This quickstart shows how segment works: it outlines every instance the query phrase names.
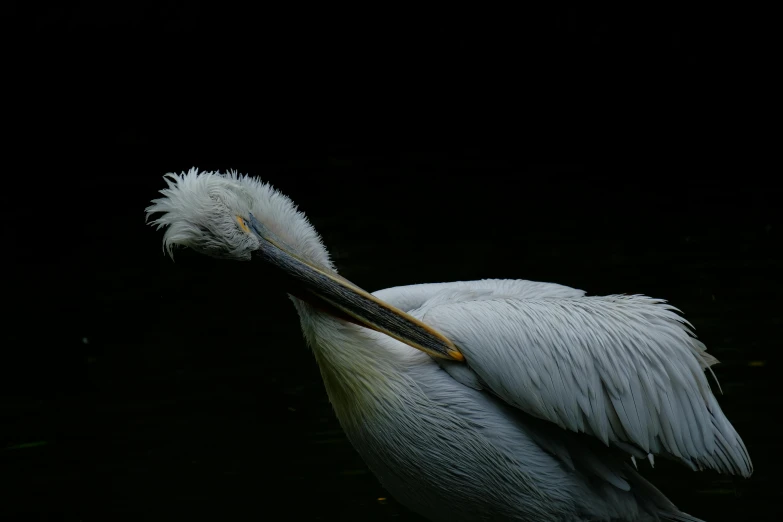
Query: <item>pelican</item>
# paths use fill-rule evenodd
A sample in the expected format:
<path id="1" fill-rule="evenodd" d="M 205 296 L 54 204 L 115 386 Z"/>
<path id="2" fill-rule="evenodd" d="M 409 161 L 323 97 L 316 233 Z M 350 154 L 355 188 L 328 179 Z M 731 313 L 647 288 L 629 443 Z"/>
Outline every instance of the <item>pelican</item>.
<path id="1" fill-rule="evenodd" d="M 317 232 L 290 199 L 259 179 L 235 173 L 191 171 L 163 176 L 168 185 L 147 209 L 147 220 L 165 231 L 162 245 L 171 257 L 175 246 L 187 247 L 210 256 L 271 264 L 279 270 L 301 322 L 304 337 L 314 353 L 333 409 L 348 439 L 386 489 L 402 504 L 432 521 L 574 521 L 647 520 L 699 521 L 681 511 L 636 471 L 637 459 L 670 458 L 694 470 L 708 469 L 749 477 L 753 468 L 745 445 L 718 405 L 704 372 L 718 361 L 707 353 L 677 309 L 660 300 L 638 295 L 586 296 L 584 291 L 556 284 L 521 280 L 488 280 L 410 285 L 369 293 L 338 274 Z"/>

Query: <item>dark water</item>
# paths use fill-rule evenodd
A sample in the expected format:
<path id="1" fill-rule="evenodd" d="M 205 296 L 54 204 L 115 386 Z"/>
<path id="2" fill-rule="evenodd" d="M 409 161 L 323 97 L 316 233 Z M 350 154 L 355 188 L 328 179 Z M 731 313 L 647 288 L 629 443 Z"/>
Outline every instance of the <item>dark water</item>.
<path id="1" fill-rule="evenodd" d="M 101 193 L 124 193 L 113 219 L 92 221 L 80 231 L 80 248 L 59 252 L 58 261 L 80 267 L 69 278 L 32 264 L 41 286 L 54 295 L 43 316 L 64 319 L 51 328 L 45 319 L 23 328 L 10 327 L 9 345 L 16 350 L 3 368 L 11 385 L 0 403 L 5 450 L 0 450 L 4 519 L 79 520 L 261 520 L 281 511 L 291 520 L 420 520 L 389 497 L 347 442 L 328 404 L 317 368 L 301 337 L 295 312 L 271 274 L 253 265 L 212 260 L 181 250 L 173 263 L 160 252 L 161 233 L 143 225 L 143 208 L 161 186 L 159 174 L 90 179 Z M 723 362 L 715 370 L 725 392 L 718 400 L 748 446 L 757 471 L 748 481 L 658 462 L 654 471 L 642 463 L 643 472 L 684 511 L 711 521 L 777 520 L 774 507 L 781 488 L 777 460 L 778 418 L 782 402 L 778 388 L 781 273 L 779 213 L 768 203 L 766 190 L 758 186 L 683 183 L 679 193 L 596 178 L 588 169 L 540 167 L 489 173 L 480 168 L 451 174 L 448 187 L 410 167 L 336 166 L 327 161 L 319 168 L 270 169 L 267 177 L 300 204 L 323 235 L 343 275 L 370 290 L 408 283 L 514 277 L 556 282 L 588 290 L 590 294 L 639 293 L 665 298 L 684 312 L 711 353 Z M 24 310 L 40 310 L 39 292 L 21 302 Z"/>

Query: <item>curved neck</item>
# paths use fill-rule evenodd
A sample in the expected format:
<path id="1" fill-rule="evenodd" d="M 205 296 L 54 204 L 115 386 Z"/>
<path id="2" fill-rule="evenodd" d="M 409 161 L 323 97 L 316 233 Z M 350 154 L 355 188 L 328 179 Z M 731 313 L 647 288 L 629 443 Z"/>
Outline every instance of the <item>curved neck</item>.
<path id="1" fill-rule="evenodd" d="M 303 333 L 317 360 L 329 397 L 340 420 L 350 419 L 376 409 L 371 405 L 388 404 L 390 397 L 392 401 L 402 381 L 408 380 L 406 367 L 429 356 L 392 338 L 374 331 L 342 321 L 314 308 L 298 298 L 291 296 L 300 318 Z"/>

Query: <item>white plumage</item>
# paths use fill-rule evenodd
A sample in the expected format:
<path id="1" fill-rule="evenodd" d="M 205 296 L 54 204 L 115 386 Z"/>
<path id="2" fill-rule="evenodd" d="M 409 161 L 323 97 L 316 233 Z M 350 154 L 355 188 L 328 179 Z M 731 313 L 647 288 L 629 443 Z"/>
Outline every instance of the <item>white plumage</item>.
<path id="1" fill-rule="evenodd" d="M 286 196 L 249 177 L 192 171 L 179 176 L 170 175 L 169 186 L 147 211 L 162 214 L 152 223 L 168 227 L 163 244 L 188 246 L 207 254 L 246 260 L 258 251 L 295 279 L 297 297 L 292 297 L 307 340 L 316 357 L 333 407 L 350 441 L 388 490 L 402 503 L 432 520 L 698 520 L 680 511 L 634 470 L 630 458 L 672 457 L 692 468 L 749 476 L 753 470 L 745 446 L 717 404 L 703 371 L 715 362 L 674 309 L 660 300 L 639 296 L 586 297 L 583 291 L 558 285 L 520 280 L 492 280 L 418 285 L 381 290 L 372 297 L 337 275 L 317 234 Z M 420 350 L 415 336 L 432 328 L 435 358 Z M 393 327 L 384 322 L 385 313 L 407 322 Z M 462 354 L 449 358 L 451 346 Z"/>
<path id="2" fill-rule="evenodd" d="M 748 476 L 752 470 L 744 444 L 719 408 L 703 371 L 716 361 L 684 325 L 684 320 L 662 301 L 642 296 L 584 297 L 579 290 L 568 297 L 537 297 L 531 291 L 523 299 L 485 283 L 473 291 L 440 292 L 424 303 L 417 316 L 442 331 L 460 347 L 470 366 L 487 386 L 507 402 L 539 418 L 547 420 L 569 430 L 587 433 L 638 456 L 650 453 L 674 456 L 695 469 L 707 468 Z"/>

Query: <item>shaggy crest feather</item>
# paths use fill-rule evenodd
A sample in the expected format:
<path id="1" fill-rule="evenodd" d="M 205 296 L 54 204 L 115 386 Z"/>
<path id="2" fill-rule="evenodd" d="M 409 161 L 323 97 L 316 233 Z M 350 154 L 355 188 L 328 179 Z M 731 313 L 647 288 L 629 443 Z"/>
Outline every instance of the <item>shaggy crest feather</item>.
<path id="1" fill-rule="evenodd" d="M 232 171 L 222 174 L 218 172 L 200 172 L 194 167 L 186 173 L 167 173 L 164 178 L 169 188 L 159 191 L 164 197 L 153 200 L 151 205 L 146 209 L 148 222 L 151 215 L 158 213 L 163 214 L 150 222 L 158 228 L 167 227 L 164 237 L 164 248 L 173 259 L 173 246 L 184 246 L 214 257 L 249 260 L 253 250 L 258 248 L 258 238 L 242 231 L 237 221 L 237 216 L 247 217 L 251 213 L 290 248 L 294 254 L 322 269 L 335 271 L 319 236 L 305 216 L 288 197 L 258 179 Z"/>

